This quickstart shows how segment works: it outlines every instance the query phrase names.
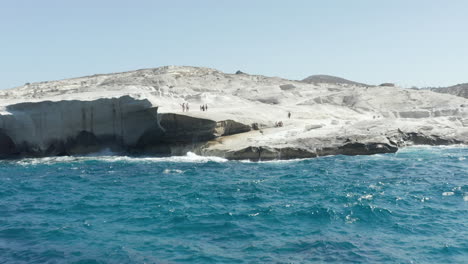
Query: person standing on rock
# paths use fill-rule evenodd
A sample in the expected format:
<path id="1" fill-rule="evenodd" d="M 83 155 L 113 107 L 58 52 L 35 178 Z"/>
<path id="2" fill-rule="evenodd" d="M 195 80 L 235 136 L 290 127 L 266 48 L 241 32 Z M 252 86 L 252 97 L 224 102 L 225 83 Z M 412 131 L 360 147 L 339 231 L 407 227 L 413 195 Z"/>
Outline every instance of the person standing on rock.
<path id="1" fill-rule="evenodd" d="M 189 105 L 190 104 L 186 103 L 186 107 L 184 108 L 186 108 L 186 112 L 190 111 L 189 110 Z"/>
<path id="2" fill-rule="evenodd" d="M 288 112 L 288 119 L 292 118 L 291 117 L 291 112 Z"/>
<path id="3" fill-rule="evenodd" d="M 209 110 L 208 109 L 208 105 L 206 103 L 205 105 L 205 111 Z"/>
<path id="4" fill-rule="evenodd" d="M 183 103 L 181 105 L 182 107 L 182 111 L 185 112 L 185 103 Z"/>

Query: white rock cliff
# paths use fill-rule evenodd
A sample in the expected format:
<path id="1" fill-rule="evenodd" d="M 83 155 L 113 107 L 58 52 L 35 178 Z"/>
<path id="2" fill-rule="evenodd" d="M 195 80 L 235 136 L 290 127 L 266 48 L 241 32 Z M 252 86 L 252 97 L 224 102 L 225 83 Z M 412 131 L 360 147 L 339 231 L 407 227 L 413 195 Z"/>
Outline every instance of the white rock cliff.
<path id="1" fill-rule="evenodd" d="M 97 75 L 63 80 L 28 84 L 20 87 L 0 91 L 0 158 L 81 154 L 94 152 L 107 148 L 117 152 L 151 155 L 181 155 L 189 151 L 204 155 L 214 155 L 234 159 L 286 159 L 338 154 L 353 155 L 395 152 L 400 147 L 410 144 L 468 144 L 468 99 L 456 96 L 424 90 L 403 89 L 397 87 L 365 86 L 351 84 L 311 83 L 247 74 L 228 74 L 212 69 L 205 68 L 169 66 L 121 73 Z M 189 104 L 189 111 L 182 111 L 182 103 Z M 200 111 L 200 105 L 208 105 L 208 111 Z M 283 126 L 275 126 L 280 120 Z"/>

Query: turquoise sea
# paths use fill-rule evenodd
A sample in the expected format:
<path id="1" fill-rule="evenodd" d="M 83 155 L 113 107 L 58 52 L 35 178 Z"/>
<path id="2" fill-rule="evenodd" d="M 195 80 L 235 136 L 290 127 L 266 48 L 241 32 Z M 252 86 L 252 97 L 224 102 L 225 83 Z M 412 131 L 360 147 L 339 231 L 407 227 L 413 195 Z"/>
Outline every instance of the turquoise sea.
<path id="1" fill-rule="evenodd" d="M 468 263 L 468 147 L 414 147 L 404 149 L 395 154 L 364 156 L 334 156 L 303 160 L 263 162 L 234 162 L 218 158 L 200 157 L 192 154 L 182 157 L 160 158 L 125 157 L 108 156 L 64 157 L 0 161 L 0 263 L 334 263 Z"/>

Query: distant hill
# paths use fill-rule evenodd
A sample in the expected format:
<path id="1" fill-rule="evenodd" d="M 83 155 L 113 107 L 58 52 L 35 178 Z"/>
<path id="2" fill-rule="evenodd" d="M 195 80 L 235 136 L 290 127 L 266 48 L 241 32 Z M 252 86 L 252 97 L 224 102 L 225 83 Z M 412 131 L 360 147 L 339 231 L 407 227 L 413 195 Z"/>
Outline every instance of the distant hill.
<path id="1" fill-rule="evenodd" d="M 466 98 L 468 98 L 468 83 L 462 83 L 464 84 L 459 84 L 452 86 L 448 87 L 436 88 L 431 88 L 430 90 L 435 92 L 444 93 L 450 94 Z"/>
<path id="2" fill-rule="evenodd" d="M 360 86 L 369 86 L 371 85 L 356 82 L 352 81 L 342 78 L 334 76 L 326 75 L 312 75 L 302 80 L 302 82 L 309 83 L 318 83 L 337 84 L 344 84 Z"/>

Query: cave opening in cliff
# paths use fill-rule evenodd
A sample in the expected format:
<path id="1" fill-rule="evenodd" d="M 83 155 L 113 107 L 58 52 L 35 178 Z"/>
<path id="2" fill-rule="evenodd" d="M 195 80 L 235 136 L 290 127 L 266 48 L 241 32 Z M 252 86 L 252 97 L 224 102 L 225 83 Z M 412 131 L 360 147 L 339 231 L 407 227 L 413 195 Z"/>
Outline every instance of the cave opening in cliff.
<path id="1" fill-rule="evenodd" d="M 16 145 L 14 142 L 4 131 L 0 130 L 0 156 L 7 156 L 12 155 L 16 153 Z"/>

